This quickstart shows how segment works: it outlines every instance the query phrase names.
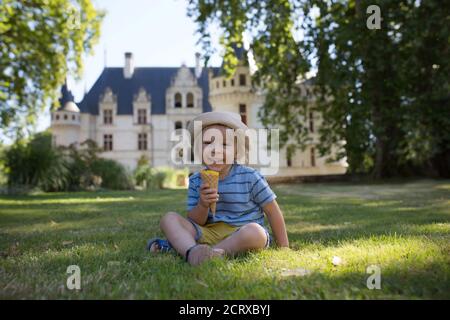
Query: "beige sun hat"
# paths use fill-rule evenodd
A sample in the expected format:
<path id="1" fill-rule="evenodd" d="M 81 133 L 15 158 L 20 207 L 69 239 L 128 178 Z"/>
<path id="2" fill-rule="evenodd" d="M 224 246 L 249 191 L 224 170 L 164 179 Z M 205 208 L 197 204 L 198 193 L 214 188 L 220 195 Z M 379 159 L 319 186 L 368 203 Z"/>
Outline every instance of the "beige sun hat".
<path id="1" fill-rule="evenodd" d="M 236 130 L 240 129 L 245 130 L 249 129 L 247 125 L 242 122 L 239 114 L 231 112 L 223 111 L 212 111 L 203 113 L 194 118 L 189 124 L 187 128 L 190 134 L 192 143 L 194 146 L 194 142 L 197 136 L 201 135 L 203 129 L 204 128 L 211 125 L 218 124 L 223 125 L 232 129 Z M 194 123 L 197 121 L 201 121 L 201 126 L 202 130 L 198 132 L 194 132 Z M 248 149 L 248 145 L 242 150 L 243 152 Z"/>
<path id="2" fill-rule="evenodd" d="M 208 126 L 215 124 L 220 124 L 228 127 L 232 129 L 241 129 L 245 130 L 249 127 L 243 123 L 239 114 L 231 112 L 221 111 L 214 111 L 210 112 L 206 112 L 199 115 L 192 120 L 187 128 L 192 138 L 194 138 L 194 121 L 202 121 L 202 129 Z"/>

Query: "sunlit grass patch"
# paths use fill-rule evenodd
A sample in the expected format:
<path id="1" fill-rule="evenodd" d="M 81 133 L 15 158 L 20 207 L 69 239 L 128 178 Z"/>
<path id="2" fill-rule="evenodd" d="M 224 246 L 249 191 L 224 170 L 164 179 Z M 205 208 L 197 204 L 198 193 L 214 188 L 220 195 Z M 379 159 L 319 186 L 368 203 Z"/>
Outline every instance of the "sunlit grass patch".
<path id="1" fill-rule="evenodd" d="M 291 245 L 291 250 L 272 249 L 243 255 L 237 258 L 211 261 L 197 268 L 191 267 L 175 254 L 152 255 L 145 251 L 146 239 L 162 235 L 158 225 L 160 217 L 167 211 L 176 211 L 185 214 L 185 190 L 167 190 L 147 192 L 118 192 L 41 194 L 17 197 L 0 197 L 0 298 L 49 298 L 80 299 L 85 298 L 156 299 L 372 299 L 382 298 L 407 299 L 450 298 L 450 236 L 449 181 L 428 181 L 388 184 L 324 184 L 280 185 L 274 187 L 280 205 L 284 213 Z M 81 270 L 81 291 L 70 291 L 66 286 L 68 265 L 78 265 Z M 368 277 L 367 268 L 372 264 L 381 269 L 381 290 L 368 290 L 366 283 Z"/>

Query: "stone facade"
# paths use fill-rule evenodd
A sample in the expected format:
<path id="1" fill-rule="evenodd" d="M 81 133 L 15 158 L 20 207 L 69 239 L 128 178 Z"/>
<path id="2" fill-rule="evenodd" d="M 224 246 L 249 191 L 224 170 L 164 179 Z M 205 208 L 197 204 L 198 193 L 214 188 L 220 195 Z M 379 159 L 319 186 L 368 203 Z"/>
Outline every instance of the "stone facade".
<path id="1" fill-rule="evenodd" d="M 63 87 L 60 101 L 61 107 L 51 114 L 51 129 L 56 145 L 78 145 L 88 139 L 94 140 L 99 146 L 104 148 L 103 157 L 118 161 L 131 171 L 135 168 L 140 157 L 145 155 L 153 166 L 173 166 L 170 155 L 174 142 L 170 142 L 170 135 L 176 128 L 186 128 L 189 121 L 202 112 L 211 111 L 228 111 L 238 113 L 250 128 L 264 128 L 256 115 L 264 102 L 264 94 L 252 85 L 249 67 L 241 62 L 232 78 L 225 78 L 221 73 L 219 68 L 214 68 L 201 70 L 198 65 L 194 68 L 189 68 L 184 65 L 179 68 L 134 68 L 131 54 L 127 53 L 124 68 L 106 68 L 98 80 L 77 106 L 73 101 L 73 97 L 67 87 Z M 346 162 L 326 163 L 324 158 L 319 157 L 315 145 L 318 140 L 318 131 L 322 115 L 310 112 L 307 121 L 311 130 L 312 143 L 303 151 L 297 150 L 289 161 L 286 156 L 286 150 L 280 150 L 280 168 L 277 176 L 325 175 L 330 174 L 343 174 L 346 170 Z M 306 93 L 307 85 L 303 84 Z"/>

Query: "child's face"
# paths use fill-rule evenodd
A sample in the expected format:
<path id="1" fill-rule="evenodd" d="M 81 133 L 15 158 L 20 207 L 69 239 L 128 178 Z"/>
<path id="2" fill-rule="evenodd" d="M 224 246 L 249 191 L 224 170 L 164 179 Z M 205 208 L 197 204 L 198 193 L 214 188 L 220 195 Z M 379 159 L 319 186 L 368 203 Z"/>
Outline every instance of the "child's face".
<path id="1" fill-rule="evenodd" d="M 234 162 L 236 154 L 236 149 L 234 146 L 234 136 L 230 128 L 222 125 L 211 125 L 203 129 L 202 138 L 202 150 L 203 162 L 210 170 L 221 171 Z M 227 135 L 227 128 L 230 133 Z"/>

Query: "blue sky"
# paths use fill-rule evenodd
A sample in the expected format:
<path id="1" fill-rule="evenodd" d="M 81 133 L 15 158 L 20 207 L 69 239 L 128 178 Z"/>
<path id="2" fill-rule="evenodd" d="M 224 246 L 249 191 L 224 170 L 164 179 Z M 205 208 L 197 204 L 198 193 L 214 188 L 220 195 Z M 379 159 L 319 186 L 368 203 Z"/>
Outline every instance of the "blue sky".
<path id="1" fill-rule="evenodd" d="M 136 67 L 145 66 L 180 66 L 183 62 L 190 66 L 195 66 L 195 53 L 201 49 L 196 44 L 198 37 L 195 33 L 196 25 L 187 15 L 187 0 L 93 0 L 97 8 L 105 9 L 107 13 L 102 25 L 100 41 L 95 48 L 95 54 L 84 58 L 84 73 L 81 81 L 76 82 L 71 78 L 67 79 L 69 86 L 75 96 L 76 103 L 82 99 L 85 88 L 88 90 L 93 85 L 105 66 L 124 66 L 124 53 L 128 51 L 133 52 Z M 50 123 L 50 114 L 47 112 L 38 119 L 38 130 L 46 129 Z M 209 64 L 215 66 L 220 65 L 221 61 L 220 53 L 211 58 Z M 212 36 L 218 49 L 218 33 Z"/>

